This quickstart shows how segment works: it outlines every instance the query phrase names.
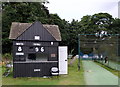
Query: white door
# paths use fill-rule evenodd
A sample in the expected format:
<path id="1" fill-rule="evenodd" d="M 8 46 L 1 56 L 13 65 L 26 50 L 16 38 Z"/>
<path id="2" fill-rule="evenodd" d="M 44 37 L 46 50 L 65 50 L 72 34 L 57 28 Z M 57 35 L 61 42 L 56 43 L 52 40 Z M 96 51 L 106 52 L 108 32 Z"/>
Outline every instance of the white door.
<path id="1" fill-rule="evenodd" d="M 67 50 L 67 46 L 59 46 L 59 74 L 68 74 L 68 66 L 67 57 L 68 53 Z"/>

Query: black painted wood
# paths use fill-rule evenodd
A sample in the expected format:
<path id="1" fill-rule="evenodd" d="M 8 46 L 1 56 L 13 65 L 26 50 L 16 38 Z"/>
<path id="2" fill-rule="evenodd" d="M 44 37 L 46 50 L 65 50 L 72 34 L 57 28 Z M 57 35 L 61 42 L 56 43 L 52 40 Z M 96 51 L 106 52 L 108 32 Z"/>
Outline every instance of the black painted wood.
<path id="1" fill-rule="evenodd" d="M 35 40 L 34 37 L 35 36 L 39 35 L 40 36 L 40 40 L 38 41 L 56 41 L 54 37 L 45 29 L 44 29 L 43 25 L 39 22 L 36 22 L 23 33 L 16 39 L 19 40 Z"/>
<path id="2" fill-rule="evenodd" d="M 45 29 L 44 28 L 41 23 L 37 22 L 36 22 L 24 32 L 15 40 L 13 40 L 13 65 L 14 77 L 38 77 L 47 76 L 51 76 L 51 75 L 50 71 L 52 67 L 58 67 L 59 69 L 58 64 L 58 48 L 59 42 L 55 40 L 55 38 Z M 29 60 L 28 57 L 29 54 L 43 54 L 47 56 L 47 61 L 27 61 Z M 34 36 L 37 36 L 38 35 L 40 36 L 40 40 L 36 40 L 35 41 Z M 16 53 L 24 53 L 24 55 L 16 55 Z M 40 71 L 39 72 L 35 72 L 34 69 L 40 69 Z M 35 50 L 35 49 L 37 46 L 39 50 L 37 53 Z M 41 52 L 41 47 L 43 47 L 44 48 L 44 52 Z M 18 51 L 18 48 L 22 48 L 22 50 L 20 51 Z M 51 45 L 51 42 L 53 42 L 53 45 Z"/>
<path id="3" fill-rule="evenodd" d="M 47 76 L 51 76 L 51 68 L 54 67 L 58 67 L 58 62 L 43 62 L 39 63 L 41 62 L 37 62 L 35 63 L 14 63 L 14 69 L 13 67 L 14 73 L 14 78 L 19 77 L 40 77 Z M 40 69 L 40 71 L 34 71 L 34 69 Z"/>

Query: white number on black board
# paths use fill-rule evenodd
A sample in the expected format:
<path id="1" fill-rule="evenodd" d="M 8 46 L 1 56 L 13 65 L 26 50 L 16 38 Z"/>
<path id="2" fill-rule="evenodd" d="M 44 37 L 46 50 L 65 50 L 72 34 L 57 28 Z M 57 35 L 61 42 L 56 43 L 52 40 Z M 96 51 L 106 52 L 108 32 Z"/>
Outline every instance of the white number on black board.
<path id="1" fill-rule="evenodd" d="M 35 51 L 38 52 L 39 50 L 38 46 L 37 48 L 36 46 Z"/>
<path id="2" fill-rule="evenodd" d="M 41 52 L 44 52 L 44 47 L 41 47 Z"/>
<path id="3" fill-rule="evenodd" d="M 22 47 L 20 45 L 18 48 L 18 51 L 22 51 Z"/>

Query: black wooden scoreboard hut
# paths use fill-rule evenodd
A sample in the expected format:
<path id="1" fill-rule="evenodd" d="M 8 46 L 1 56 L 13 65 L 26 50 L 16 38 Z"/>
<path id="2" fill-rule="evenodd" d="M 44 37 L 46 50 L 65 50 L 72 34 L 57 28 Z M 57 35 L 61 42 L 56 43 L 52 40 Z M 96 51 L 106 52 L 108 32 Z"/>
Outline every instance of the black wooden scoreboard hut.
<path id="1" fill-rule="evenodd" d="M 38 77 L 47 76 L 51 76 L 51 68 L 54 67 L 60 68 L 58 66 L 58 49 L 59 41 L 61 41 L 61 37 L 59 29 L 57 25 L 45 25 L 40 23 L 40 22 L 37 21 L 33 23 L 24 23 L 14 22 L 12 23 L 10 32 L 9 39 L 12 39 L 13 41 L 13 67 L 14 77 Z"/>

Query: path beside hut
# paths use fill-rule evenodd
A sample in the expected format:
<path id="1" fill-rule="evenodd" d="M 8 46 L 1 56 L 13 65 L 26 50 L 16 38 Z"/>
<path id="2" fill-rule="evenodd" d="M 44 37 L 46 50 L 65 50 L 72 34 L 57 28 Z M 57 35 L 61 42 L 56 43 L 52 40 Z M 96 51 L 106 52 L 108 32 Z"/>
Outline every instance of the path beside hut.
<path id="1" fill-rule="evenodd" d="M 86 83 L 86 85 L 118 85 L 118 77 L 113 74 L 107 70 L 93 62 L 93 61 L 84 60 L 82 61 L 83 63 L 84 73 L 85 71 L 84 75 Z"/>

